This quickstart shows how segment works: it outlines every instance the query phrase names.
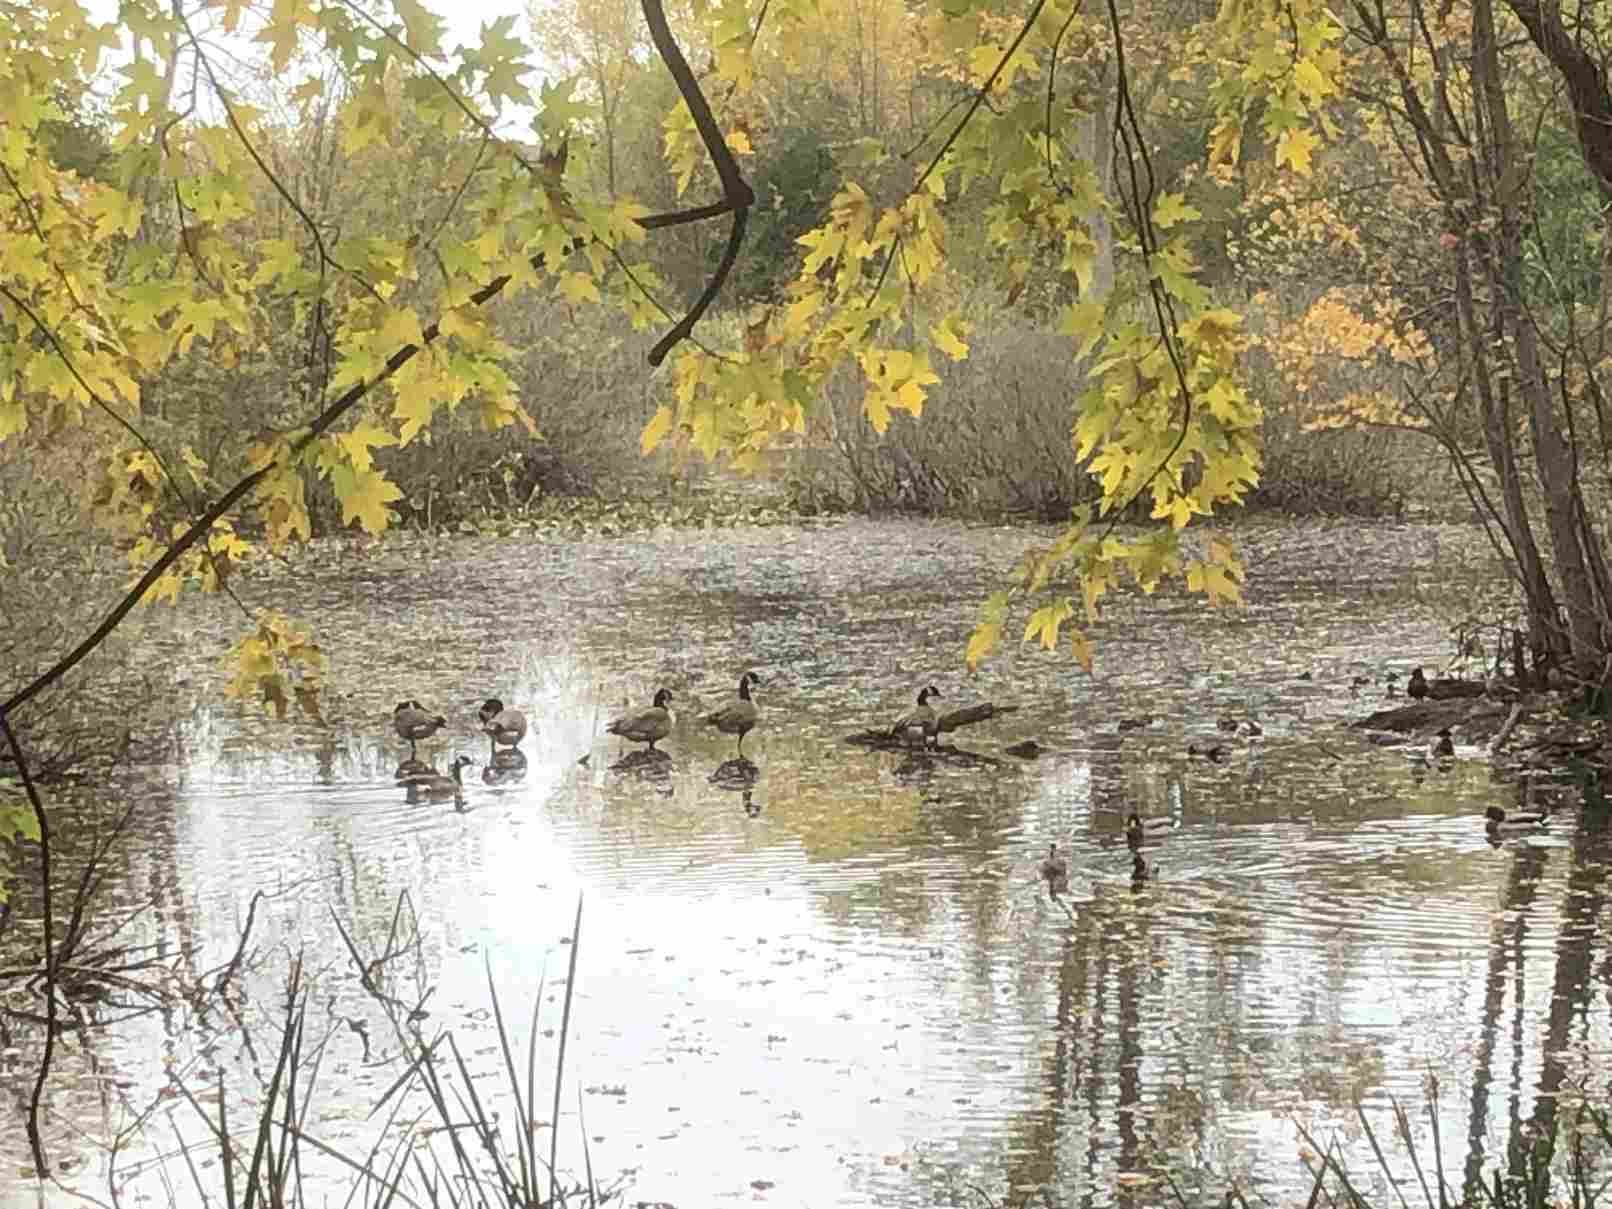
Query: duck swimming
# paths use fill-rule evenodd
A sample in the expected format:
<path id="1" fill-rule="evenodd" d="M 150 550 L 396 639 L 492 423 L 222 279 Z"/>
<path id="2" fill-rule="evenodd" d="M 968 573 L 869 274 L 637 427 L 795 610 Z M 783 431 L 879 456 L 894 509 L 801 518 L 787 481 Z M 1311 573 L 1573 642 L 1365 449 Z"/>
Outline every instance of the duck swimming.
<path id="1" fill-rule="evenodd" d="M 1490 806 L 1485 812 L 1487 830 L 1498 832 L 1519 832 L 1543 829 L 1548 823 L 1549 815 L 1538 811 L 1519 810 L 1508 812 L 1498 806 Z"/>

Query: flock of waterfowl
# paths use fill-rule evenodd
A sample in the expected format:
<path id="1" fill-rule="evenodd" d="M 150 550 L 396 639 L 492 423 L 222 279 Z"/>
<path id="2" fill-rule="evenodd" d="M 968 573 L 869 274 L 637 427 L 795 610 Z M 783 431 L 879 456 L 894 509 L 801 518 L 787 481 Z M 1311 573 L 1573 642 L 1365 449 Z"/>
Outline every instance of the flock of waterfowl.
<path id="1" fill-rule="evenodd" d="M 412 698 L 396 704 L 392 717 L 394 733 L 409 743 L 409 756 L 397 768 L 396 780 L 407 788 L 411 798 L 463 798 L 462 772 L 475 762 L 461 753 L 451 761 L 445 774 L 418 758 L 417 745 L 448 725 L 448 718 L 428 710 Z M 480 730 L 489 738 L 490 754 L 481 776 L 488 785 L 519 780 L 526 772 L 526 758 L 518 748 L 530 729 L 526 714 L 490 697 L 476 711 Z M 664 758 L 655 745 L 671 733 L 673 719 L 668 707 L 674 695 L 670 689 L 660 688 L 647 707 L 624 714 L 608 723 L 605 732 L 647 746 L 643 755 Z M 762 681 L 752 672 L 744 672 L 739 681 L 736 699 L 701 718 L 703 724 L 715 727 L 721 734 L 737 736 L 739 758 L 743 759 L 743 739 L 756 725 L 759 714 L 750 690 Z"/>
<path id="2" fill-rule="evenodd" d="M 455 756 L 444 775 L 418 759 L 416 744 L 447 726 L 448 720 L 411 699 L 397 703 L 393 715 L 393 730 L 410 745 L 410 754 L 396 772 L 413 797 L 463 799 L 462 770 L 475 763 L 463 754 Z M 1012 706 L 979 705 L 941 717 L 931 702 L 942 694 L 932 683 L 919 690 L 915 706 L 889 726 L 852 737 L 852 741 L 871 739 L 906 748 L 938 749 L 940 732 L 1012 710 Z M 490 757 L 481 776 L 489 785 L 521 778 L 527 765 L 518 748 L 530 729 L 526 715 L 491 697 L 478 708 L 477 719 L 490 744 Z M 669 757 L 655 746 L 673 732 L 672 689 L 661 687 L 648 705 L 610 720 L 604 732 L 646 747 L 625 761 L 666 761 Z M 700 716 L 700 723 L 737 739 L 737 760 L 726 763 L 717 775 L 732 775 L 731 765 L 747 765 L 744 789 L 754 782 L 754 772 L 742 754 L 744 739 L 756 726 L 760 715 L 751 691 L 762 680 L 749 670 L 739 678 L 736 697 L 718 709 Z M 1132 857 L 1131 881 L 1134 889 L 1146 884 L 1152 872 L 1142 850 L 1181 825 L 1178 814 L 1146 817 L 1134 810 L 1126 818 L 1125 835 Z M 1491 839 L 1544 828 L 1549 815 L 1531 810 L 1510 811 L 1492 805 L 1485 811 L 1486 827 Z M 1069 890 L 1069 863 L 1053 841 L 1038 871 L 1054 901 Z M 1450 727 L 1437 729 L 1426 748 L 1412 753 L 1413 760 L 1448 767 L 1456 752 Z M 1225 718 L 1219 720 L 1218 729 L 1230 737 L 1260 738 L 1264 730 L 1256 719 Z M 1410 673 L 1404 692 L 1418 702 L 1430 696 L 1430 684 L 1420 666 Z M 1221 762 L 1229 751 L 1224 743 L 1189 744 L 1188 755 Z M 1122 733 L 1150 726 L 1156 719 L 1146 716 L 1119 720 L 1116 729 Z M 1389 696 L 1397 695 L 1397 674 L 1386 677 Z M 746 811 L 754 812 L 746 792 Z"/>

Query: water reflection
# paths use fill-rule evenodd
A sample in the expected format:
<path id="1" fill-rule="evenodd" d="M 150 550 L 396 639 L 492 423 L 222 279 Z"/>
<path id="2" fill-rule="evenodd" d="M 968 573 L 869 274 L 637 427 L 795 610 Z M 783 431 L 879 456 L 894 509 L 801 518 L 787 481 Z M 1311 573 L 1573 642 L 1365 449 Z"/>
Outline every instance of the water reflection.
<path id="1" fill-rule="evenodd" d="M 747 817 L 753 818 L 760 815 L 762 807 L 753 797 L 755 787 L 760 777 L 760 769 L 756 764 L 741 756 L 723 761 L 710 774 L 708 782 L 724 790 L 740 793 L 744 811 Z"/>
<path id="2" fill-rule="evenodd" d="M 333 662 L 333 725 L 274 726 L 210 700 L 175 735 L 181 773 L 114 891 L 158 944 L 202 968 L 228 961 L 260 888 L 252 953 L 228 1012 L 155 1014 L 128 1023 L 83 1072 L 95 1095 L 57 1110 L 86 1136 L 102 1131 L 114 1079 L 130 1113 L 147 1109 L 173 1072 L 250 1086 L 260 1065 L 239 1027 L 282 1004 L 287 954 L 321 969 L 337 1080 L 320 1122 L 330 1141 L 364 1153 L 370 1113 L 398 1073 L 385 1021 L 330 921 L 338 919 L 382 995 L 461 1038 L 468 1073 L 491 1090 L 503 1062 L 488 1016 L 489 975 L 513 1019 L 538 1006 L 539 1063 L 554 1057 L 555 981 L 580 943 L 560 1152 L 578 1163 L 580 1088 L 594 1166 L 636 1170 L 632 1199 L 697 1204 L 753 1195 L 758 1179 L 807 1204 L 920 1206 L 965 1201 L 971 1183 L 1015 1204 L 1046 1187 L 1055 1203 L 1107 1204 L 1160 1153 L 1200 1157 L 1223 1193 L 1225 1172 L 1279 1201 L 1308 1192 L 1294 1158 L 1296 1120 L 1370 1167 L 1352 1114 L 1419 1102 L 1429 1071 L 1448 1089 L 1432 1122 L 1454 1165 L 1477 1172 L 1553 1109 L 1548 1092 L 1609 1057 L 1607 1014 L 1586 1009 L 1607 987 L 1606 841 L 1560 810 L 1549 831 L 1490 849 L 1480 820 L 1530 790 L 1492 784 L 1484 762 L 1458 755 L 1447 774 L 1419 779 L 1402 751 L 1382 750 L 1338 726 L 1352 715 L 1344 670 L 1382 647 L 1432 652 L 1443 638 L 1437 609 L 1387 598 L 1406 572 L 1388 537 L 1352 528 L 1350 565 L 1321 564 L 1337 533 L 1262 578 L 1242 615 L 1116 611 L 1094 678 L 1028 650 L 981 670 L 979 692 L 1021 706 L 1016 734 L 970 733 L 972 760 L 846 746 L 846 718 L 867 718 L 872 684 L 906 685 L 942 641 L 965 641 L 971 595 L 992 581 L 1002 550 L 964 528 L 889 525 L 604 543 L 447 545 L 430 561 L 380 558 L 361 578 L 295 583 L 332 627 L 393 650 L 429 621 L 437 673 L 416 687 Z M 381 719 L 413 691 L 444 707 L 433 758 L 481 742 L 477 706 L 494 683 L 537 724 L 465 789 L 470 812 L 409 809 L 396 790 L 397 746 Z M 740 765 L 732 735 L 699 723 L 734 694 L 729 671 L 776 668 Z M 677 707 L 661 749 L 627 752 L 608 728 L 652 685 L 671 686 Z M 1054 908 L 1035 874 L 1054 837 L 1071 887 Z M 1180 820 L 1132 849 L 1127 818 Z M 0 1147 L 15 1172 L 22 1132 L 10 1107 Z M 1221 733 L 1217 718 L 1255 716 L 1263 736 Z M 1114 718 L 1144 701 L 1154 718 L 1121 734 Z M 911 630 L 913 617 L 961 619 L 944 635 Z M 1036 759 L 1013 760 L 1003 743 L 1036 734 Z M 460 573 L 476 586 L 443 609 L 443 586 Z M 536 559 L 552 571 L 541 600 L 526 589 Z M 1221 763 L 1187 755 L 1202 744 L 1227 746 Z M 569 934 L 578 894 L 587 905 L 581 936 Z M 501 758 L 523 775 L 488 784 Z M 621 636 L 624 608 L 643 623 Z"/>
<path id="3" fill-rule="evenodd" d="M 495 748 L 489 761 L 484 767 L 481 774 L 483 782 L 489 786 L 517 784 L 526 777 L 528 766 L 527 756 L 518 748 L 512 747 L 501 750 Z"/>

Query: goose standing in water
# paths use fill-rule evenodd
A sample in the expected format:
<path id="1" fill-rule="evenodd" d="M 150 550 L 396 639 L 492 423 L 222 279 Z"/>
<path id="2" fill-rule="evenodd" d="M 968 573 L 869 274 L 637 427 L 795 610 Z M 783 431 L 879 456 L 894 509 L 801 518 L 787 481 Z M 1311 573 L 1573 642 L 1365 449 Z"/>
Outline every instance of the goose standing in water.
<path id="1" fill-rule="evenodd" d="M 738 699 L 707 715 L 701 720 L 704 724 L 716 726 L 721 733 L 736 735 L 738 739 L 738 749 L 741 756 L 743 739 L 756 725 L 758 718 L 758 711 L 751 697 L 751 685 L 761 683 L 759 678 L 750 672 L 745 672 L 740 678 L 738 686 Z"/>
<path id="2" fill-rule="evenodd" d="M 923 746 L 928 747 L 938 745 L 938 716 L 934 708 L 928 704 L 930 698 L 940 696 L 939 690 L 931 685 L 919 691 L 916 707 L 899 719 L 890 729 L 891 737 L 904 740 L 910 745 L 913 738 L 917 737 Z"/>
<path id="3" fill-rule="evenodd" d="M 429 738 L 438 730 L 446 725 L 446 717 L 431 714 L 416 700 L 407 700 L 398 703 L 394 709 L 393 722 L 394 729 L 399 736 L 410 743 L 410 761 L 417 760 L 416 744 L 419 740 Z"/>
<path id="4" fill-rule="evenodd" d="M 606 728 L 607 732 L 627 739 L 632 742 L 647 743 L 649 751 L 656 751 L 655 743 L 669 735 L 672 727 L 672 717 L 667 706 L 673 696 L 671 690 L 663 688 L 655 693 L 652 705 L 643 709 L 629 713 L 612 721 Z"/>
<path id="5" fill-rule="evenodd" d="M 497 698 L 488 698 L 477 711 L 484 732 L 488 735 L 494 752 L 500 745 L 511 747 L 518 745 L 526 736 L 528 727 L 526 716 L 519 710 L 508 708 Z"/>

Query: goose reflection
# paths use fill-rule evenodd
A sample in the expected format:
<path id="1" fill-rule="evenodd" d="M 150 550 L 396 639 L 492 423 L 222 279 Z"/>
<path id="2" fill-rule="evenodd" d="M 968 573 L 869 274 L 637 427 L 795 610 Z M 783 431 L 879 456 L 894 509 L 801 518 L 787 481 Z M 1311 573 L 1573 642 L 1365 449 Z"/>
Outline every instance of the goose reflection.
<path id="1" fill-rule="evenodd" d="M 710 775 L 709 782 L 721 789 L 741 793 L 743 809 L 748 817 L 756 817 L 761 813 L 762 805 L 753 799 L 753 792 L 760 775 L 760 768 L 747 758 L 741 756 L 722 762 Z"/>
<path id="2" fill-rule="evenodd" d="M 525 778 L 528 768 L 528 760 L 524 753 L 517 748 L 512 747 L 507 749 L 495 751 L 490 761 L 482 770 L 482 781 L 488 785 L 503 785 L 519 783 Z"/>
<path id="3" fill-rule="evenodd" d="M 449 767 L 449 775 L 438 774 L 428 768 L 425 775 L 418 775 L 403 783 L 406 790 L 406 800 L 411 804 L 434 800 L 454 800 L 459 807 L 463 808 L 463 795 L 462 770 L 474 764 L 470 758 L 462 754 L 455 757 Z"/>
<path id="4" fill-rule="evenodd" d="M 397 783 L 401 785 L 408 785 L 424 781 L 436 775 L 434 768 L 430 763 L 414 758 L 407 758 L 396 768 L 394 776 Z"/>

